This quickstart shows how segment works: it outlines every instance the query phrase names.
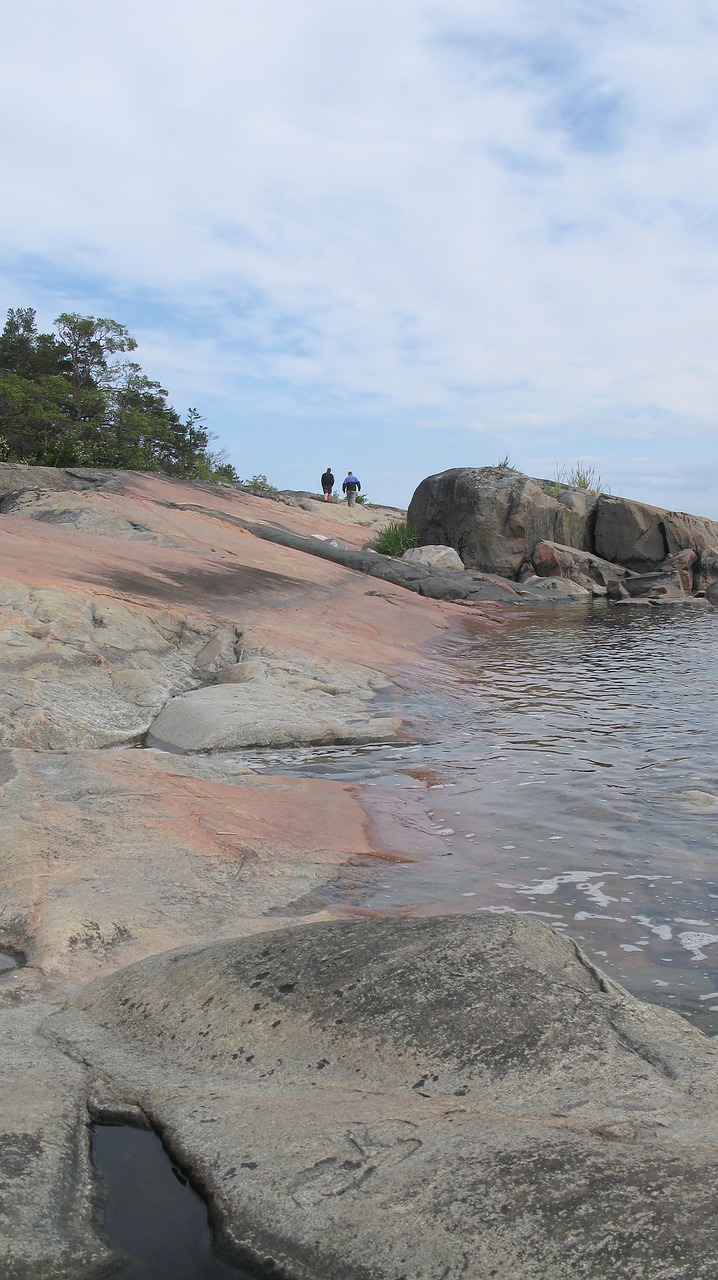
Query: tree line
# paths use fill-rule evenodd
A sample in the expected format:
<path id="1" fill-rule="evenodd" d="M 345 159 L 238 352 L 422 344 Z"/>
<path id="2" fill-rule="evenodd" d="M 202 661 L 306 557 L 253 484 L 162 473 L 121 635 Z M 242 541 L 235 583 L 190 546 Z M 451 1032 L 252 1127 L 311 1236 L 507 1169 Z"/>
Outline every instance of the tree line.
<path id="1" fill-rule="evenodd" d="M 138 345 L 123 325 L 109 319 L 63 312 L 54 323 L 55 333 L 39 333 L 33 308 L 10 309 L 0 340 L 0 460 L 53 467 L 82 466 L 156 471 L 190 479 L 238 482 L 237 473 L 221 454 L 210 451 L 211 437 L 198 410 L 190 408 L 184 421 L 168 401 L 168 392 L 157 382 L 150 380 L 130 355 Z"/>

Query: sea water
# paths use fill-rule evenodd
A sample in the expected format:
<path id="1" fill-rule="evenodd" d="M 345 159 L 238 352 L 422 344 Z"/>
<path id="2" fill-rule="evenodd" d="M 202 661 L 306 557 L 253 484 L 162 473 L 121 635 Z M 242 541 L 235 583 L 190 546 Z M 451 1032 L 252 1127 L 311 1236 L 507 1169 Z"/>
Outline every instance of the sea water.
<path id="1" fill-rule="evenodd" d="M 672 1008 L 718 1039 L 718 610 L 704 602 L 657 606 L 553 605 L 509 614 L 496 632 L 468 619 L 431 647 L 392 692 L 385 709 L 405 716 L 408 745 L 253 754 L 247 762 L 258 768 L 334 777 L 378 787 L 411 788 L 425 807 L 441 852 L 355 880 L 350 898 L 375 911 L 529 914 L 573 938 L 597 965 L 639 997 Z"/>

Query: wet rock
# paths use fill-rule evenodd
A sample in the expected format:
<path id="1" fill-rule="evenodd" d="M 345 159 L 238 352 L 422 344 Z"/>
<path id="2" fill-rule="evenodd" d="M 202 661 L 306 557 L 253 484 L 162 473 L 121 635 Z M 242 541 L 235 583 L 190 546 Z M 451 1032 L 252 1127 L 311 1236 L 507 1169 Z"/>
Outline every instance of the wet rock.
<path id="1" fill-rule="evenodd" d="M 604 1280 L 608 1274 L 631 1280 L 712 1280 L 718 1267 L 718 1047 L 671 1013 L 639 1003 L 591 965 L 572 942 L 529 919 L 484 917 L 336 922 L 156 956 L 90 986 L 48 1024 L 48 1033 L 84 1059 L 151 1117 L 178 1160 L 208 1191 L 215 1219 L 236 1256 L 256 1260 L 270 1255 L 292 1280 L 317 1277 L 434 1280 L 454 1274 L 480 1280 L 492 1274 L 524 1280 Z"/>

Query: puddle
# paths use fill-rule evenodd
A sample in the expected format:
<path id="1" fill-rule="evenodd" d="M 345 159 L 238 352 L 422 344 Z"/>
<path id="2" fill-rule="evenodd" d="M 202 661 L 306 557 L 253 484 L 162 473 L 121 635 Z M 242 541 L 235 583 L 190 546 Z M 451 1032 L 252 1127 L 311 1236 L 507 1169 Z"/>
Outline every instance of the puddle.
<path id="1" fill-rule="evenodd" d="M 0 953 L 0 974 L 6 973 L 16 969 L 19 967 L 19 962 L 16 957 L 5 953 Z"/>
<path id="2" fill-rule="evenodd" d="M 102 1187 L 100 1214 L 103 1234 L 112 1246 L 127 1257 L 126 1265 L 115 1273 L 117 1280 L 251 1280 L 250 1273 L 221 1260 L 213 1252 L 206 1205 L 165 1150 L 155 1132 L 124 1125 L 96 1125 L 92 1128 L 92 1152 L 94 1165 Z"/>

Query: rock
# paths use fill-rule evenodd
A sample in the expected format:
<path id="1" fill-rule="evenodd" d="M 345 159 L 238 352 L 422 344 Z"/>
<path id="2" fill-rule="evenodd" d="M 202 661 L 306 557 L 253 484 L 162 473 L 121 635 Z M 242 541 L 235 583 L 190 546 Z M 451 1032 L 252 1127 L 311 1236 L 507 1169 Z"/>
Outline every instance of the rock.
<path id="1" fill-rule="evenodd" d="M 100 748 L 132 742 L 142 736 L 168 699 L 205 681 L 212 672 L 236 661 L 242 637 L 236 628 L 184 613 L 135 605 L 77 590 L 35 589 L 4 581 L 0 611 L 0 642 L 3 652 L 4 679 L 0 693 L 0 746 L 62 751 L 71 748 Z"/>
<path id="2" fill-rule="evenodd" d="M 698 554 L 691 548 L 686 548 L 666 558 L 660 567 L 664 574 L 675 570 L 679 575 L 684 593 L 689 594 L 694 590 L 694 568 L 698 559 Z"/>
<path id="3" fill-rule="evenodd" d="M 424 565 L 433 569 L 463 571 L 464 565 L 457 551 L 452 547 L 441 545 L 428 545 L 409 549 L 403 554 L 402 559 L 411 563 Z"/>
<path id="4" fill-rule="evenodd" d="M 255 657 L 235 668 L 230 667 L 221 683 L 182 694 L 169 700 L 149 727 L 150 743 L 185 751 L 224 751 L 252 747 L 289 747 L 322 743 L 390 742 L 397 736 L 394 721 L 371 713 L 370 704 L 384 681 L 366 669 L 327 664 L 322 668 L 298 654 L 292 660 Z"/>
<path id="5" fill-rule="evenodd" d="M 695 589 L 706 592 L 718 582 L 718 547 L 706 547 L 699 552 L 694 575 Z"/>
<path id="6" fill-rule="evenodd" d="M 687 584 L 691 552 L 699 554 L 718 548 L 718 522 L 584 490 L 563 488 L 551 482 L 529 478 L 508 468 L 457 468 L 423 479 L 412 497 L 407 518 L 417 529 L 421 543 L 440 543 L 455 547 L 465 565 L 513 578 L 524 575 L 540 544 L 558 544 L 636 573 L 655 572 L 666 560 L 668 569 L 677 568 Z M 718 566 L 706 556 L 706 576 L 718 571 Z M 586 560 L 578 572 L 595 577 Z M 578 556 L 572 564 L 582 565 Z"/>
<path id="7" fill-rule="evenodd" d="M 629 571 L 586 551 L 552 542 L 540 542 L 534 550 L 531 561 L 532 568 L 539 577 L 557 577 L 570 579 L 592 592 L 596 584 L 606 589 L 610 583 L 627 576 Z"/>
<path id="8" fill-rule="evenodd" d="M 530 588 L 533 593 L 548 598 L 557 598 L 561 600 L 582 600 L 589 599 L 592 594 L 591 590 L 568 578 L 556 577 L 544 577 L 534 576 L 526 579 L 523 583 L 524 588 Z"/>
<path id="9" fill-rule="evenodd" d="M 558 508 L 555 514 L 553 539 L 557 543 L 588 552 L 592 551 L 594 544 L 594 536 L 595 516 L 598 498 L 596 493 L 583 489 L 561 488 L 558 494 Z"/>
<path id="10" fill-rule="evenodd" d="M 597 505 L 595 531 L 595 552 L 604 558 L 624 565 L 640 573 L 655 570 L 668 557 L 688 548 L 698 552 L 703 548 L 718 545 L 718 523 L 694 516 L 673 512 L 609 495 L 600 495 Z"/>
<path id="11" fill-rule="evenodd" d="M 0 1271 L 4 1280 L 86 1280 L 111 1274 L 119 1259 L 96 1232 L 96 1191 L 90 1157 L 85 1101 L 87 1096 L 86 1068 L 61 1051 L 37 1029 L 37 1022 L 62 1006 L 62 999 L 50 1000 L 35 975 L 24 969 L 3 978 L 0 986 L 2 1103 L 0 1110 Z"/>
<path id="12" fill-rule="evenodd" d="M 674 1014 L 637 1001 L 593 966 L 570 940 L 527 918 L 482 916 L 333 922 L 157 955 L 88 987 L 48 1023 L 48 1032 L 127 1101 L 148 1115 L 175 1157 L 206 1190 L 224 1245 L 240 1261 L 267 1262 L 293 1280 L 371 1277 L 375 1280 L 505 1277 L 509 1280 L 602 1280 L 613 1274 L 628 1280 L 712 1280 L 718 1270 L 718 1048 Z"/>
<path id="13" fill-rule="evenodd" d="M 41 490 L 61 492 L 71 490 L 115 491 L 119 486 L 124 473 L 110 469 L 88 468 L 64 468 L 42 467 L 8 463 L 0 463 L 0 496 L 0 512 L 5 510 L 5 503 L 13 503 L 15 495 L 35 490 Z"/>
<path id="14" fill-rule="evenodd" d="M 467 567 L 515 578 L 523 560 L 529 556 L 539 541 L 553 539 L 559 502 L 545 492 L 541 483 L 510 469 L 494 468 L 456 468 L 423 480 L 413 495 L 406 518 L 417 530 L 420 542 L 426 544 L 444 544 L 454 547 Z"/>
<path id="15" fill-rule="evenodd" d="M 630 597 L 643 597 L 679 599 L 685 595 L 681 573 L 677 570 L 671 572 L 662 571 L 632 576 L 624 579 L 622 584 Z"/>
<path id="16" fill-rule="evenodd" d="M 684 791 L 680 797 L 683 807 L 693 812 L 698 812 L 708 810 L 718 810 L 718 796 L 714 793 L 696 789 Z"/>

